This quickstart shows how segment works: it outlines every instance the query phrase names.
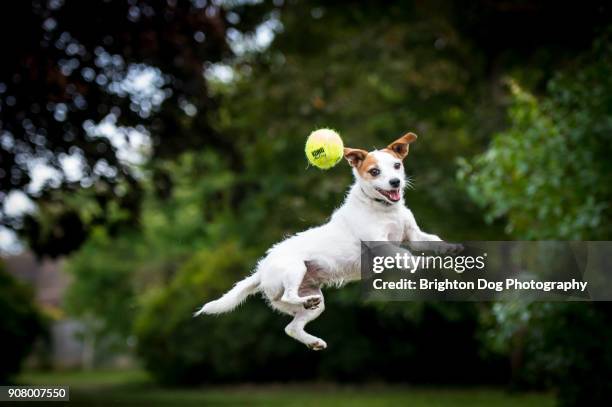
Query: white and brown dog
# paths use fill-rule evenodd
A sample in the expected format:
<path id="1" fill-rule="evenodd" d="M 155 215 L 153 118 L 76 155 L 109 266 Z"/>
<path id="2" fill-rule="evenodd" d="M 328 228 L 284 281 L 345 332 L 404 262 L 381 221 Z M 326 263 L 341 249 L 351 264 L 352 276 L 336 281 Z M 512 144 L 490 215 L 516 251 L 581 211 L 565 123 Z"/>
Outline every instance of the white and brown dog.
<path id="1" fill-rule="evenodd" d="M 355 181 L 350 189 L 342 206 L 335 211 L 328 223 L 296 234 L 273 246 L 259 262 L 254 273 L 238 283 L 228 292 L 218 299 L 205 304 L 195 315 L 224 313 L 230 311 L 252 294 L 262 291 L 273 308 L 293 316 L 293 320 L 284 328 L 287 334 L 314 350 L 326 349 L 326 342 L 304 331 L 305 325 L 319 316 L 324 310 L 324 300 L 320 287 L 328 285 L 339 286 L 346 282 L 360 279 L 361 241 L 368 241 L 442 241 L 438 236 L 421 231 L 411 211 L 404 205 L 403 194 L 406 182 L 402 160 L 408 155 L 409 145 L 418 138 L 414 133 L 407 133 L 381 150 L 367 151 L 360 149 L 344 148 L 344 156 L 352 167 Z"/>

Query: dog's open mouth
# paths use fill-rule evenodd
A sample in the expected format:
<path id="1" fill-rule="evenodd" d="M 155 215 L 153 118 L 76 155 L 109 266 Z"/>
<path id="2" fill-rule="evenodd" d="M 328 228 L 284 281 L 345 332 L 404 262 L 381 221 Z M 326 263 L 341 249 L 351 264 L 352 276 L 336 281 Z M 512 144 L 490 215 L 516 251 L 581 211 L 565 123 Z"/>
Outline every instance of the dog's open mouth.
<path id="1" fill-rule="evenodd" d="M 377 191 L 391 202 L 397 202 L 401 199 L 400 189 L 382 190 L 384 189 L 376 188 Z"/>

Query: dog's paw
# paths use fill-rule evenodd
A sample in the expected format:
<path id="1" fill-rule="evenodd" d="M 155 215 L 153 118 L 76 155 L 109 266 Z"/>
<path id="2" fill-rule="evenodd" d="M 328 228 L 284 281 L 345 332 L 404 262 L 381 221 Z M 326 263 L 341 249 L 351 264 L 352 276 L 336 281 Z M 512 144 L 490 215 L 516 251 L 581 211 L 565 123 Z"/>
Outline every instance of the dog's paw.
<path id="1" fill-rule="evenodd" d="M 442 242 L 435 245 L 435 250 L 436 254 L 446 254 L 453 255 L 461 253 L 464 249 L 464 246 L 461 244 L 457 244 Z"/>
<path id="2" fill-rule="evenodd" d="M 322 300 L 321 296 L 317 295 L 314 295 L 309 297 L 304 301 L 303 305 L 305 309 L 316 309 L 320 304 Z"/>
<path id="3" fill-rule="evenodd" d="M 449 244 L 449 253 L 452 254 L 457 254 L 461 253 L 464 249 L 464 246 L 461 244 Z"/>
<path id="4" fill-rule="evenodd" d="M 321 339 L 317 339 L 316 341 L 309 343 L 307 345 L 308 348 L 315 351 L 323 350 L 327 348 L 327 346 L 326 342 Z"/>

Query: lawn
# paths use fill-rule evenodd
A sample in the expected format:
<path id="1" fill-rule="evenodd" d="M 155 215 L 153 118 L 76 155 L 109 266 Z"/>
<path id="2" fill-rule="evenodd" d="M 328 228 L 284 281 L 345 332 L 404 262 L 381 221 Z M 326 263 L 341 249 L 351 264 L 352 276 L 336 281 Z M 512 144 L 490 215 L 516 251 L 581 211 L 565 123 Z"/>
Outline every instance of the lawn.
<path id="1" fill-rule="evenodd" d="M 28 372 L 19 377 L 19 384 L 41 384 L 69 385 L 71 393 L 71 406 L 76 402 L 91 405 L 105 406 L 111 404 L 140 404 L 149 406 L 172 405 L 205 405 L 228 406 L 236 405 L 259 406 L 331 406 L 335 407 L 348 406 L 393 406 L 402 405 L 414 407 L 438 407 L 457 406 L 484 407 L 501 406 L 540 407 L 555 406 L 552 395 L 535 393 L 523 394 L 511 394 L 499 389 L 483 388 L 434 388 L 374 385 L 360 386 L 343 386 L 327 384 L 276 385 L 270 384 L 262 385 L 219 386 L 184 389 L 171 389 L 155 386 L 143 371 L 98 371 L 93 372 L 38 373 Z"/>

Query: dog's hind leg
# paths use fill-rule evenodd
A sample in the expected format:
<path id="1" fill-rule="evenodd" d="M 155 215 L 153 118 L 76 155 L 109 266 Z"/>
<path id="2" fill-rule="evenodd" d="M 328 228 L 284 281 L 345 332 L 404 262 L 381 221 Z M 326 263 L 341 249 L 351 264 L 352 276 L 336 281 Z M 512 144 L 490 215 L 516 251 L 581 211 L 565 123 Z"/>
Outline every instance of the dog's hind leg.
<path id="1" fill-rule="evenodd" d="M 306 324 L 320 316 L 324 309 L 324 300 L 321 292 L 319 291 L 320 302 L 316 308 L 309 309 L 301 308 L 295 313 L 294 318 L 285 328 L 285 332 L 291 337 L 305 344 L 309 348 L 313 350 L 324 350 L 327 346 L 326 341 L 305 332 L 304 328 Z"/>
<path id="2" fill-rule="evenodd" d="M 286 303 L 303 305 L 304 308 L 309 309 L 314 309 L 318 307 L 323 297 L 319 290 L 316 291 L 317 293 L 313 295 L 300 296 L 301 292 L 305 291 L 300 289 L 303 285 L 308 269 L 306 264 L 302 262 L 291 266 L 290 272 L 285 273 L 282 280 L 284 290 L 281 301 Z"/>

